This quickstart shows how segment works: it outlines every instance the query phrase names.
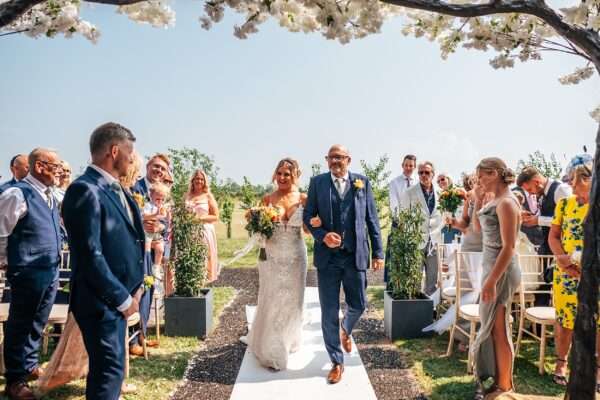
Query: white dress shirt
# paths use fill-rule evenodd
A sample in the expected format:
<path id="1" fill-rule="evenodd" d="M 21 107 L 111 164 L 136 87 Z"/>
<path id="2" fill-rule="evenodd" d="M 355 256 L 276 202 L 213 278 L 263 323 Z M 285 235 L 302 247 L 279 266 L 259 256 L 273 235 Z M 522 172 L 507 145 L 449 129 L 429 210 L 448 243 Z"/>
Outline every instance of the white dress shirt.
<path id="1" fill-rule="evenodd" d="M 554 193 L 554 200 L 556 204 L 562 199 L 568 197 L 572 195 L 572 189 L 570 185 L 563 183 L 561 183 L 557 188 Z M 538 215 L 538 225 L 541 226 L 550 227 L 554 216 L 544 216 Z M 544 196 L 547 196 L 551 185 L 556 181 L 548 179 L 544 191 Z"/>
<path id="2" fill-rule="evenodd" d="M 106 180 L 109 185 L 116 183 L 120 185 L 120 181 L 103 169 L 93 164 L 90 164 L 90 168 L 94 169 L 96 171 Z M 123 312 L 131 306 L 133 298 L 130 295 L 122 304 L 117 307 L 117 311 Z"/>
<path id="3" fill-rule="evenodd" d="M 416 183 L 417 180 L 412 176 L 407 176 L 403 174 L 391 180 L 389 187 L 389 206 L 392 213 L 399 208 L 403 192 L 408 188 Z"/>
<path id="4" fill-rule="evenodd" d="M 346 189 L 349 179 L 349 174 L 347 171 L 344 176 L 340 178 L 336 177 L 333 173 L 331 173 L 331 177 L 333 184 L 334 182 L 334 187 L 336 187 L 336 181 L 339 181 L 341 190 L 340 197 L 344 192 L 345 194 Z"/>
<path id="5" fill-rule="evenodd" d="M 12 233 L 19 220 L 27 213 L 27 204 L 23 194 L 22 190 L 16 187 L 10 187 L 0 195 L 0 266 L 7 265 L 7 244 L 8 238 Z M 42 197 L 47 203 L 49 200 L 46 192 L 48 187 L 31 175 L 28 175 L 22 180 L 31 185 Z"/>

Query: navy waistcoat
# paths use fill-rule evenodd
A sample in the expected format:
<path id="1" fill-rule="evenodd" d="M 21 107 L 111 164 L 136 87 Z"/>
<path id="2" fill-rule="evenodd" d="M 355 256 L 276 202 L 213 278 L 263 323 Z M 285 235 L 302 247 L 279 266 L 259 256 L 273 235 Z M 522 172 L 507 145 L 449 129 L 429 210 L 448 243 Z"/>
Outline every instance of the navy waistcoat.
<path id="1" fill-rule="evenodd" d="M 343 240 L 343 248 L 349 252 L 354 252 L 356 248 L 355 212 L 354 203 L 354 195 L 353 190 L 349 188 L 347 189 L 343 198 L 341 198 L 337 190 L 333 186 L 332 191 L 332 215 L 334 231 L 342 236 Z M 349 181 L 347 185 L 352 184 Z"/>

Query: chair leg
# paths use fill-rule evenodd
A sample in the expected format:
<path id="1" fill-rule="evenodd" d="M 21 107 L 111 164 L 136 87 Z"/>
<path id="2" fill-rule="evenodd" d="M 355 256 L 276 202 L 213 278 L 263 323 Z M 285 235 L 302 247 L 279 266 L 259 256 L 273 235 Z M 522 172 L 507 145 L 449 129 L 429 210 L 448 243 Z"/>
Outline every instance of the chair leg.
<path id="1" fill-rule="evenodd" d="M 467 372 L 470 374 L 473 372 L 473 355 L 472 357 L 473 352 L 472 352 L 476 334 L 476 322 L 472 321 L 470 323 L 469 339 L 468 360 Z"/>
<path id="2" fill-rule="evenodd" d="M 42 334 L 42 353 L 43 355 L 47 355 L 48 354 L 49 338 L 49 331 L 47 326 L 43 331 Z"/>
<path id="3" fill-rule="evenodd" d="M 157 342 L 161 343 L 160 342 L 160 328 L 159 309 L 159 302 L 157 298 L 154 299 L 155 307 L 155 325 Z"/>
<path id="4" fill-rule="evenodd" d="M 454 340 L 456 321 L 452 326 L 450 332 L 449 342 L 448 344 L 446 356 L 449 357 L 452 355 L 453 351 Z"/>
<path id="5" fill-rule="evenodd" d="M 542 323 L 541 332 L 540 356 L 539 363 L 539 374 L 542 375 L 544 374 L 544 364 L 546 348 L 546 325 Z"/>
<path id="6" fill-rule="evenodd" d="M 129 327 L 126 327 L 125 340 L 125 379 L 129 378 L 129 363 L 130 359 L 129 348 Z"/>
<path id="7" fill-rule="evenodd" d="M 148 360 L 148 353 L 147 349 L 146 338 L 144 337 L 142 341 L 142 345 L 144 357 L 145 360 Z M 141 330 L 141 325 L 140 328 Z"/>
<path id="8" fill-rule="evenodd" d="M 516 346 L 515 353 L 515 357 L 518 355 L 520 348 L 523 332 L 524 326 L 524 317 L 523 319 L 520 315 L 518 333 Z"/>

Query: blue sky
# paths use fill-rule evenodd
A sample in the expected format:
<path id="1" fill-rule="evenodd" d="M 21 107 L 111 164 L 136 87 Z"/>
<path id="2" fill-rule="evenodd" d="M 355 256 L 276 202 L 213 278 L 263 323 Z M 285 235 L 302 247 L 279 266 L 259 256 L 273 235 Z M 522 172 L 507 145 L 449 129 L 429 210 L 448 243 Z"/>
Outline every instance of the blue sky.
<path id="1" fill-rule="evenodd" d="M 238 180 L 245 175 L 262 184 L 268 180 L 278 159 L 290 155 L 299 160 L 308 177 L 311 163 L 322 161 L 329 145 L 340 141 L 350 147 L 357 170 L 360 158 L 372 162 L 385 152 L 391 157 L 390 168 L 397 175 L 403 154 L 411 152 L 421 159 L 431 159 L 438 168 L 454 175 L 473 168 L 479 158 L 495 154 L 513 164 L 535 150 L 556 153 L 561 161 L 580 151 L 584 143 L 592 150 L 597 124 L 587 115 L 599 102 L 597 77 L 574 87 L 560 85 L 557 78 L 584 63 L 569 55 L 546 55 L 543 61 L 517 65 L 513 70 L 495 71 L 487 63 L 492 54 L 461 50 L 443 62 L 436 43 L 402 37 L 400 21 L 387 24 L 383 33 L 344 46 L 315 34 L 289 33 L 271 22 L 262 26 L 260 32 L 243 41 L 233 37 L 233 26 L 241 17 L 230 14 L 210 31 L 202 30 L 198 21 L 203 3 L 197 1 L 175 2 L 177 26 L 166 30 L 137 25 L 107 6 L 87 6 L 84 15 L 103 31 L 97 46 L 83 39 L 32 39 L 17 35 L 0 38 L 2 70 L 0 77 L 0 173 L 6 178 L 8 161 L 14 153 L 30 151 L 35 146 L 52 146 L 78 170 L 88 161 L 87 139 L 93 128 L 111 119 L 130 127 L 138 138 L 137 148 L 144 156 L 171 147 L 192 146 L 214 157 L 223 176 Z"/>

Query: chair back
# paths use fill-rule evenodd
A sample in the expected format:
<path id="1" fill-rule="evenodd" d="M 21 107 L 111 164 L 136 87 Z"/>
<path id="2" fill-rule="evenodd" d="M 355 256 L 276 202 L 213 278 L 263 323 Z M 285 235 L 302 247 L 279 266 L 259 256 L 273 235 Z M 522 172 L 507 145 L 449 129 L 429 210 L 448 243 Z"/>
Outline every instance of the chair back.
<path id="1" fill-rule="evenodd" d="M 455 272 L 451 269 L 451 265 L 455 262 L 456 256 L 456 250 L 452 248 L 452 246 L 448 244 L 438 243 L 437 246 L 437 255 L 438 277 L 438 288 L 442 289 L 442 288 L 446 287 L 445 283 L 452 278 L 453 273 Z"/>
<path id="2" fill-rule="evenodd" d="M 457 251 L 456 254 L 455 271 L 456 293 L 456 301 L 457 309 L 459 309 L 461 304 L 461 298 L 469 293 L 473 293 L 473 296 L 478 296 L 481 283 L 481 267 L 482 253 L 478 252 Z"/>
<path id="3" fill-rule="evenodd" d="M 555 256 L 551 255 L 525 254 L 517 254 L 518 260 L 521 271 L 521 283 L 519 289 L 518 289 L 521 307 L 525 307 L 525 300 L 527 295 L 546 294 L 552 296 L 552 285 L 548 285 L 544 280 L 544 272 L 547 268 L 551 268 L 555 262 Z"/>

